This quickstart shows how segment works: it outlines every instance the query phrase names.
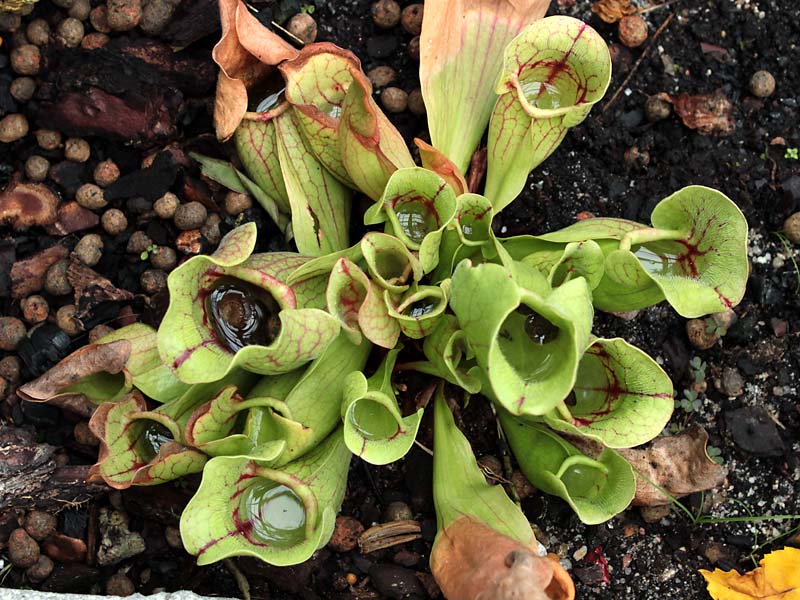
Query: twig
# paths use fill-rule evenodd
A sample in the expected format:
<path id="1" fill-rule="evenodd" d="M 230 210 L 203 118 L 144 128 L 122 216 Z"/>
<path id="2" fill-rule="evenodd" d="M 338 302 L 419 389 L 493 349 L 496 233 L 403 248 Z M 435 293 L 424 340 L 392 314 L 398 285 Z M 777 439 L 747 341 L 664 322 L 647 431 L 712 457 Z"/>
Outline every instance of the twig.
<path id="1" fill-rule="evenodd" d="M 243 597 L 243 600 L 251 600 L 250 589 L 249 583 L 246 577 L 231 558 L 222 560 L 224 565 L 234 578 Z"/>
<path id="2" fill-rule="evenodd" d="M 642 53 L 627 76 L 617 89 L 613 96 L 611 98 L 604 106 L 601 112 L 605 112 L 614 104 L 637 70 L 654 45 L 656 40 L 674 17 L 675 13 L 673 12 L 668 16 L 655 32 L 647 46 Z"/>
<path id="3" fill-rule="evenodd" d="M 680 2 L 680 0 L 669 0 L 669 1 L 653 6 L 646 8 L 638 10 L 635 14 L 639 15 L 648 13 L 655 10 Z"/>
<path id="4" fill-rule="evenodd" d="M 434 455 L 432 450 L 428 448 L 417 440 L 414 440 L 414 444 L 416 445 L 429 455 L 432 456 Z"/>

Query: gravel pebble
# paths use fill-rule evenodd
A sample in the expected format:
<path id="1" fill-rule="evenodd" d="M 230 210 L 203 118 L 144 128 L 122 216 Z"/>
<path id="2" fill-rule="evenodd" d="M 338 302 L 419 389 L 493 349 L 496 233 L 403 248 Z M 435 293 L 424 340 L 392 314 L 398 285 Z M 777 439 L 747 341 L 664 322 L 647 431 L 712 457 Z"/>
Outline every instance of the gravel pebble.
<path id="1" fill-rule="evenodd" d="M 148 269 L 143 272 L 140 277 L 140 283 L 145 293 L 152 295 L 166 289 L 167 281 L 167 277 L 163 270 L 157 269 Z"/>
<path id="2" fill-rule="evenodd" d="M 113 208 L 106 211 L 101 218 L 101 223 L 104 230 L 110 235 L 114 236 L 119 235 L 127 229 L 128 225 L 127 219 L 122 211 L 115 208 Z"/>
<path id="3" fill-rule="evenodd" d="M 69 17 L 61 21 L 57 29 L 57 40 L 63 44 L 66 48 L 75 48 L 79 46 L 84 37 L 85 33 L 84 27 L 81 21 L 73 17 Z"/>
<path id="4" fill-rule="evenodd" d="M 783 223 L 782 232 L 788 240 L 795 244 L 800 244 L 800 212 L 796 212 L 789 216 Z"/>
<path id="5" fill-rule="evenodd" d="M 94 29 L 98 32 L 106 34 L 110 33 L 111 29 L 108 22 L 108 9 L 106 5 L 101 5 L 92 9 L 89 16 L 90 23 Z"/>
<path id="6" fill-rule="evenodd" d="M 400 88 L 396 87 L 386 87 L 381 94 L 381 101 L 387 112 L 394 113 L 400 113 L 405 111 L 408 105 L 408 94 Z"/>
<path id="7" fill-rule="evenodd" d="M 106 187 L 116 182 L 120 175 L 120 171 L 117 165 L 111 160 L 105 160 L 98 163 L 95 168 L 93 173 L 93 177 L 96 184 L 101 187 Z"/>
<path id="8" fill-rule="evenodd" d="M 108 9 L 107 18 L 108 25 L 112 31 L 128 31 L 136 27 L 139 23 L 142 17 L 142 5 L 141 0 L 108 0 L 107 5 Z"/>
<path id="9" fill-rule="evenodd" d="M 106 582 L 105 589 L 106 594 L 112 596 L 121 596 L 123 597 L 133 595 L 136 591 L 133 581 L 125 575 L 121 573 L 118 573 L 111 576 Z"/>
<path id="10" fill-rule="evenodd" d="M 232 216 L 236 216 L 249 209 L 253 206 L 251 197 L 247 194 L 231 191 L 226 194 L 224 201 L 225 211 Z"/>
<path id="11" fill-rule="evenodd" d="M 368 79 L 370 80 L 374 88 L 381 88 L 386 86 L 395 81 L 397 76 L 396 72 L 392 67 L 385 65 L 381 65 L 370 70 L 367 74 Z"/>
<path id="12" fill-rule="evenodd" d="M 181 2 L 174 0 L 149 0 L 142 10 L 142 17 L 139 26 L 144 33 L 151 36 L 160 33 L 169 22 L 175 10 Z"/>
<path id="13" fill-rule="evenodd" d="M 36 90 L 36 83 L 34 79 L 30 77 L 25 76 L 14 79 L 9 86 L 9 91 L 14 99 L 20 102 L 27 102 L 32 98 Z"/>
<path id="14" fill-rule="evenodd" d="M 35 540 L 40 541 L 44 539 L 56 530 L 57 520 L 55 516 L 43 511 L 33 510 L 27 514 L 24 527 L 27 533 Z"/>
<path id="15" fill-rule="evenodd" d="M 73 162 L 84 163 L 90 158 L 91 152 L 89 144 L 87 141 L 79 138 L 70 138 L 66 140 L 64 153 L 66 159 Z"/>
<path id="16" fill-rule="evenodd" d="M 136 231 L 131 234 L 127 244 L 126 251 L 129 253 L 138 255 L 148 250 L 148 249 L 153 243 L 152 239 L 143 231 Z"/>
<path id="17" fill-rule="evenodd" d="M 90 0 L 74 0 L 73 4 L 68 11 L 68 16 L 74 18 L 80 21 L 86 21 L 90 14 L 92 8 Z"/>
<path id="18" fill-rule="evenodd" d="M 405 502 L 399 501 L 395 501 L 390 503 L 389 503 L 385 510 L 384 517 L 387 522 L 409 520 L 413 519 L 413 513 L 410 507 Z"/>
<path id="19" fill-rule="evenodd" d="M 46 20 L 39 18 L 31 21 L 26 28 L 26 35 L 29 42 L 37 46 L 42 46 L 48 44 L 51 31 L 50 27 Z"/>
<path id="20" fill-rule="evenodd" d="M 29 129 L 28 122 L 25 116 L 21 114 L 8 114 L 0 122 L 0 142 L 9 143 L 16 141 L 24 137 L 28 133 Z"/>
<path id="21" fill-rule="evenodd" d="M 618 27 L 619 40 L 625 45 L 630 48 L 638 47 L 645 42 L 648 36 L 648 30 L 647 23 L 638 15 L 624 16 L 619 22 Z"/>
<path id="22" fill-rule="evenodd" d="M 37 560 L 37 562 L 26 570 L 26 575 L 29 580 L 35 583 L 40 583 L 49 577 L 54 568 L 54 563 L 52 559 L 41 553 Z"/>
<path id="23" fill-rule="evenodd" d="M 39 73 L 41 65 L 41 53 L 38 46 L 29 43 L 13 48 L 10 54 L 10 63 L 13 71 L 18 74 L 23 75 L 35 75 Z"/>
<path id="24" fill-rule="evenodd" d="M 84 37 L 81 43 L 82 48 L 90 50 L 100 48 L 108 44 L 110 40 L 109 36 L 103 33 L 93 32 Z"/>
<path id="25" fill-rule="evenodd" d="M 34 133 L 38 146 L 45 150 L 56 150 L 62 145 L 62 137 L 60 132 L 54 130 L 40 129 Z"/>
<path id="26" fill-rule="evenodd" d="M 175 215 L 176 210 L 180 203 L 178 198 L 174 193 L 168 192 L 154 202 L 153 209 L 160 219 L 172 219 Z"/>
<path id="27" fill-rule="evenodd" d="M 73 255 L 84 264 L 91 267 L 97 264 L 102 257 L 103 247 L 103 243 L 101 237 L 97 234 L 86 234 L 76 245 L 73 251 Z"/>
<path id="28" fill-rule="evenodd" d="M 407 47 L 407 52 L 409 56 L 414 60 L 418 62 L 420 59 L 420 36 L 416 36 L 410 40 Z"/>
<path id="29" fill-rule="evenodd" d="M 177 256 L 175 250 L 166 246 L 159 246 L 158 251 L 151 252 L 149 257 L 151 263 L 155 268 L 164 270 L 165 271 L 170 271 L 177 265 Z"/>
<path id="30" fill-rule="evenodd" d="M 199 202 L 195 201 L 179 205 L 176 209 L 174 217 L 174 223 L 178 229 L 183 230 L 199 229 L 203 224 L 207 216 L 207 209 Z"/>
<path id="31" fill-rule="evenodd" d="M 106 206 L 107 202 L 104 197 L 104 192 L 102 188 L 95 184 L 87 183 L 80 186 L 76 192 L 75 199 L 80 206 L 92 210 L 97 210 Z"/>
<path id="32" fill-rule="evenodd" d="M 73 337 L 80 334 L 83 330 L 76 319 L 73 318 L 77 311 L 77 307 L 73 304 L 68 304 L 59 308 L 56 314 L 56 321 L 59 328 L 71 337 Z"/>
<path id="33" fill-rule="evenodd" d="M 401 17 L 401 23 L 404 30 L 412 36 L 419 36 L 421 33 L 424 9 L 423 3 L 416 3 L 405 7 L 402 12 Z"/>
<path id="34" fill-rule="evenodd" d="M 24 324 L 21 320 L 14 317 L 0 317 L 0 350 L 11 351 L 15 350 L 20 341 L 26 336 L 26 328 Z"/>
<path id="35" fill-rule="evenodd" d="M 776 86 L 776 82 L 774 76 L 769 71 L 761 70 L 754 73 L 751 78 L 749 84 L 750 90 L 753 95 L 760 98 L 766 98 L 774 93 Z"/>
<path id="36" fill-rule="evenodd" d="M 21 568 L 29 568 L 36 564 L 40 555 L 40 550 L 38 544 L 24 529 L 20 528 L 14 530 L 9 537 L 7 544 L 7 551 L 9 559 L 14 566 Z"/>
<path id="37" fill-rule="evenodd" d="M 51 163 L 44 157 L 37 155 L 32 155 L 25 161 L 25 172 L 28 179 L 34 182 L 43 182 L 47 177 Z"/>
<path id="38" fill-rule="evenodd" d="M 328 545 L 332 549 L 337 552 L 347 552 L 356 548 L 358 544 L 358 539 L 364 531 L 363 525 L 357 520 L 348 516 L 341 516 L 336 518 L 334 531 Z"/>
<path id="39" fill-rule="evenodd" d="M 58 261 L 49 267 L 45 275 L 44 289 L 50 294 L 57 296 L 65 295 L 71 293 L 73 289 L 67 278 L 67 272 L 70 262 L 67 258 Z"/>
<path id="40" fill-rule="evenodd" d="M 400 22 L 401 10 L 400 5 L 394 0 L 379 0 L 372 5 L 371 9 L 372 19 L 376 26 L 384 29 L 388 29 L 396 26 Z"/>
<path id="41" fill-rule="evenodd" d="M 22 367 L 22 361 L 16 356 L 7 356 L 0 360 L 0 376 L 13 383 L 17 382 L 20 378 Z"/>
<path id="42" fill-rule="evenodd" d="M 20 304 L 23 314 L 23 318 L 28 322 L 32 324 L 39 323 L 47 319 L 49 312 L 49 306 L 45 298 L 40 295 L 32 295 L 22 300 Z"/>
<path id="43" fill-rule="evenodd" d="M 408 98 L 408 108 L 413 115 L 422 116 L 426 114 L 426 109 L 421 89 L 418 88 L 409 93 Z"/>
<path id="44" fill-rule="evenodd" d="M 287 30 L 293 35 L 299 39 L 305 44 L 313 43 L 316 39 L 318 34 L 318 30 L 316 22 L 310 14 L 302 12 L 293 16 L 289 21 L 287 25 Z"/>

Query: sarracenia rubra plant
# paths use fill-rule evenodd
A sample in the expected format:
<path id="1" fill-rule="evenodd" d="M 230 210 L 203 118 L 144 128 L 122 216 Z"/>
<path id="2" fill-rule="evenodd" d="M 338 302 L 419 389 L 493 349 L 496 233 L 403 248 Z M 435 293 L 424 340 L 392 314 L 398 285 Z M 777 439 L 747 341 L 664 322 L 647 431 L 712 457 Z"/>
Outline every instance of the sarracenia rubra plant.
<path id="1" fill-rule="evenodd" d="M 742 299 L 747 276 L 746 223 L 739 209 L 718 191 L 692 184 L 657 204 L 649 225 L 613 218 L 593 218 L 542 236 L 495 237 L 492 220 L 523 189 L 528 173 L 555 151 L 569 128 L 581 122 L 609 85 L 611 58 L 600 36 L 588 26 L 570 17 L 543 17 L 548 1 L 428 0 L 423 25 L 420 74 L 433 144 L 415 140 L 422 165 L 416 165 L 404 140 L 378 107 L 356 56 L 326 42 L 296 50 L 259 24 L 240 0 L 220 0 L 224 36 L 213 54 L 221 68 L 215 116 L 218 138 L 233 140 L 240 165 L 197 155 L 205 174 L 227 187 L 254 195 L 297 251 L 255 253 L 258 231 L 252 222 L 229 231 L 213 254 L 189 259 L 169 275 L 170 305 L 157 332 L 142 325 L 128 326 L 78 351 L 20 392 L 27 399 L 92 411 L 91 428 L 101 440 L 100 459 L 91 474 L 117 488 L 158 483 L 202 471 L 202 483 L 180 519 L 185 546 L 204 564 L 237 555 L 253 555 L 278 566 L 304 561 L 329 540 L 344 492 L 351 455 L 380 466 L 403 458 L 426 423 L 426 399 L 434 396 L 434 495 L 439 527 L 431 558 L 432 570 L 449 600 L 486 598 L 573 599 L 574 585 L 558 563 L 544 556 L 525 516 L 500 487 L 487 485 L 444 397 L 458 388 L 490 400 L 521 471 L 541 490 L 564 499 L 584 523 L 602 523 L 626 508 L 649 484 L 636 478 L 629 449 L 656 438 L 673 413 L 672 382 L 654 360 L 620 338 L 604 339 L 592 335 L 594 310 L 629 311 L 665 301 L 686 318 L 727 310 Z M 487 128 L 488 171 L 483 195 L 465 171 Z M 427 391 L 414 402 L 392 383 L 398 370 L 419 372 Z M 351 217 L 369 228 L 360 239 L 349 239 Z M 351 200 L 360 194 L 368 208 L 351 216 Z"/>

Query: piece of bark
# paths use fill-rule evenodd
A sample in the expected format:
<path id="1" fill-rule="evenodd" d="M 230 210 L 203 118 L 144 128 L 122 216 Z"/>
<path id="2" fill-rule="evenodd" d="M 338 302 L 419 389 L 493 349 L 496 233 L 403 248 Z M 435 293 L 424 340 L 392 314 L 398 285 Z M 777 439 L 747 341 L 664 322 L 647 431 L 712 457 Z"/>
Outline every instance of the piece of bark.
<path id="1" fill-rule="evenodd" d="M 56 222 L 44 229 L 48 234 L 62 236 L 92 228 L 97 226 L 100 220 L 97 214 L 92 211 L 81 206 L 76 201 L 71 201 L 60 206 L 58 210 L 58 214 Z"/>
<path id="2" fill-rule="evenodd" d="M 55 459 L 56 447 L 36 442 L 32 433 L 21 429 L 2 426 L 0 430 L 0 512 L 16 509 L 28 509 L 55 506 L 62 508 L 71 504 L 80 503 L 108 490 L 106 486 L 99 484 L 86 482 L 89 466 L 58 466 Z"/>
<path id="3" fill-rule="evenodd" d="M 168 42 L 174 48 L 184 48 L 197 41 L 212 34 L 217 34 L 220 29 L 220 21 L 217 0 L 190 0 L 182 3 L 167 26 L 161 33 L 159 37 Z"/>
<path id="4" fill-rule="evenodd" d="M 53 224 L 56 220 L 59 201 L 58 196 L 44 184 L 30 183 L 23 183 L 13 180 L 0 195 L 0 224 L 10 225 L 14 230 L 26 229 L 32 226 L 45 226 Z"/>
<path id="5" fill-rule="evenodd" d="M 93 270 L 78 262 L 73 259 L 67 270 L 67 279 L 74 290 L 74 299 L 77 309 L 74 318 L 86 329 L 86 321 L 91 315 L 93 308 L 97 305 L 104 302 L 123 302 L 132 300 L 134 296 L 131 292 L 117 288 L 108 279 L 103 277 Z"/>
<path id="6" fill-rule="evenodd" d="M 12 266 L 10 274 L 11 280 L 11 296 L 17 299 L 26 297 L 42 289 L 44 285 L 45 275 L 50 266 L 62 259 L 67 257 L 68 253 L 67 249 L 60 245 L 54 245 L 26 259 L 17 262 Z"/>

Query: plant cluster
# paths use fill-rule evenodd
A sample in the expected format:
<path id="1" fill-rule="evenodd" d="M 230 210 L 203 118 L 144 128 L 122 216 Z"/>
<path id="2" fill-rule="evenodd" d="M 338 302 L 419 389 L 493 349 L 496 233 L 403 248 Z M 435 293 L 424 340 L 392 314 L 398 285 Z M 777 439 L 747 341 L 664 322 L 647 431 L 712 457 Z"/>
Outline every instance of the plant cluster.
<path id="1" fill-rule="evenodd" d="M 532 598 L 572 598 L 573 584 L 557 563 L 540 557 L 530 523 L 500 487 L 487 484 L 448 407 L 446 390 L 485 395 L 493 404 L 511 449 L 525 476 L 541 490 L 565 499 L 584 523 L 602 523 L 628 507 L 637 491 L 634 470 L 617 450 L 646 443 L 660 433 L 673 412 L 673 384 L 653 359 L 623 340 L 592 336 L 593 310 L 628 311 L 667 301 L 681 316 L 696 317 L 728 309 L 741 299 L 747 275 L 746 222 L 737 207 L 720 192 L 689 185 L 657 204 L 651 226 L 613 218 L 592 218 L 541 236 L 496 237 L 492 218 L 519 195 L 530 172 L 554 151 L 569 128 L 580 123 L 609 86 L 611 64 L 607 46 L 596 32 L 575 18 L 543 17 L 548 2 L 481 3 L 455 16 L 452 2 L 427 2 L 421 45 L 421 79 L 432 143 L 416 140 L 422 165 L 417 167 L 403 139 L 373 101 L 371 87 L 354 54 L 323 42 L 296 51 L 260 25 L 241 2 L 221 1 L 223 37 L 214 54 L 221 69 L 216 111 L 218 136 L 233 139 L 244 171 L 222 161 L 197 156 L 207 175 L 258 200 L 298 252 L 254 253 L 258 231 L 252 222 L 230 231 L 212 255 L 192 257 L 169 275 L 170 306 L 157 332 L 141 324 L 125 327 L 64 361 L 84 365 L 83 379 L 49 394 L 82 393 L 99 404 L 90 425 L 103 443 L 94 474 L 115 488 L 160 483 L 202 471 L 202 483 L 180 519 L 184 545 L 202 565 L 235 555 L 252 555 L 279 566 L 305 561 L 331 537 L 353 455 L 378 466 L 401 459 L 413 445 L 426 406 L 403 412 L 391 380 L 397 363 L 438 379 L 434 396 L 434 492 L 439 529 L 431 559 L 432 570 L 449 599 L 472 598 L 478 588 L 494 597 L 511 583 Z M 487 171 L 483 195 L 468 185 L 465 173 L 487 128 Z M 355 243 L 348 239 L 352 200 L 359 193 L 372 200 L 362 219 L 372 229 Z M 89 359 L 96 352 L 117 355 L 116 369 Z M 420 340 L 421 355 L 404 350 L 404 340 Z"/>

